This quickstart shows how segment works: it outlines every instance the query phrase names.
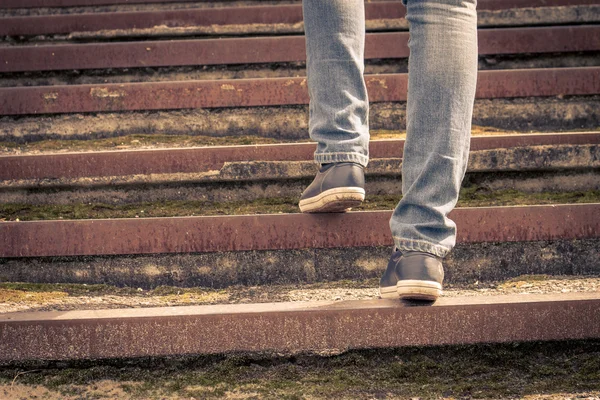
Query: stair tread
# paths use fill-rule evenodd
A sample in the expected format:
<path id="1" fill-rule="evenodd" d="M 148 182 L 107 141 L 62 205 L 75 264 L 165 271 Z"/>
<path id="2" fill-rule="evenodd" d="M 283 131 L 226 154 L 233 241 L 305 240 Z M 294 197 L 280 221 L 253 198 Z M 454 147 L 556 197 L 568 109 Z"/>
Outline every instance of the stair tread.
<path id="1" fill-rule="evenodd" d="M 296 302 L 373 300 L 379 298 L 377 283 L 374 279 L 367 282 L 358 282 L 324 283 L 316 285 L 270 285 L 246 287 L 237 286 L 224 289 L 192 288 L 160 288 L 156 290 L 146 290 L 131 288 L 119 288 L 107 286 L 93 286 L 69 284 L 44 285 L 44 289 L 30 289 L 43 285 L 16 284 L 0 284 L 0 314 L 19 312 L 48 311 L 72 311 L 205 305 L 212 304 L 238 304 Z M 484 297 L 504 295 L 533 295 L 548 294 L 561 295 L 565 293 L 594 293 L 600 295 L 600 277 L 586 276 L 535 276 L 523 276 L 500 282 L 478 282 L 467 285 L 446 285 L 441 299 L 461 297 Z"/>

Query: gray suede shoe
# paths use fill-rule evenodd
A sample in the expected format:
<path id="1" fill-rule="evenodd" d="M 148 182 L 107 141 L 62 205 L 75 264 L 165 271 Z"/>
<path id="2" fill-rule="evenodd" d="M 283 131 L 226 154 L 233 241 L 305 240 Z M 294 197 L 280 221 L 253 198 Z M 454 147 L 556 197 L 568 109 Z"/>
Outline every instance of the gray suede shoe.
<path id="1" fill-rule="evenodd" d="M 435 301 L 442 293 L 442 284 L 444 277 L 444 272 L 441 260 L 437 257 L 428 253 L 413 251 L 407 252 L 395 251 L 391 257 L 386 270 L 383 275 L 380 281 L 380 298 L 397 299 L 420 300 Z"/>
<path id="2" fill-rule="evenodd" d="M 364 168 L 359 164 L 348 162 L 342 163 L 335 163 L 323 165 L 314 180 L 302 194 L 300 200 L 299 205 L 301 212 L 306 213 L 341 212 L 345 212 L 361 204 L 365 197 L 364 182 Z"/>

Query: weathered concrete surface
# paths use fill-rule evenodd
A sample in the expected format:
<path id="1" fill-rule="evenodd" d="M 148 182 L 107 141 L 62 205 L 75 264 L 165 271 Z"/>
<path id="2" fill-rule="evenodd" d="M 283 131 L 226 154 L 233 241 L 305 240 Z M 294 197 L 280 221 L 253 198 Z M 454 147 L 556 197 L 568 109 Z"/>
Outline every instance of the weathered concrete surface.
<path id="1" fill-rule="evenodd" d="M 220 170 L 192 173 L 157 174 L 126 176 L 38 179 L 7 180 L 2 182 L 5 188 L 12 187 L 36 188 L 80 186 L 99 186 L 131 184 L 159 184 L 174 183 L 237 182 L 268 181 L 306 179 L 314 177 L 318 170 L 318 165 L 312 161 L 251 161 L 247 162 L 226 162 Z M 552 171 L 568 169 L 593 169 L 600 168 L 600 146 L 596 144 L 584 145 L 532 146 L 471 151 L 467 171 L 472 173 L 476 172 L 489 173 L 504 171 Z M 371 159 L 367 170 L 367 176 L 383 176 L 400 177 L 401 165 L 401 158 Z"/>
<path id="2" fill-rule="evenodd" d="M 0 203 L 55 204 L 98 203 L 115 205 L 178 200 L 182 201 L 241 202 L 272 198 L 299 198 L 301 193 L 312 181 L 314 175 L 307 178 L 240 182 L 236 181 L 222 182 L 188 182 L 121 184 L 111 183 L 104 185 L 61 186 L 33 187 L 3 187 L 0 191 Z M 600 174 L 595 170 L 577 170 L 513 172 L 467 173 L 462 186 L 477 185 L 483 189 L 492 190 L 512 189 L 529 193 L 537 193 L 547 191 L 566 192 L 600 190 Z M 399 173 L 393 173 L 386 176 L 369 176 L 366 183 L 367 194 L 386 195 L 397 195 L 401 193 L 401 178 Z"/>
<path id="3" fill-rule="evenodd" d="M 20 8 L 16 8 L 0 9 L 0 16 L 22 16 L 41 15 L 72 14 L 96 12 L 115 12 L 138 11 L 150 11 L 171 10 L 197 8 L 204 8 L 246 6 L 274 5 L 289 4 L 298 4 L 298 0 L 234 0 L 212 1 L 189 1 L 184 0 L 175 2 L 169 1 L 161 3 L 162 2 L 151 1 L 146 4 L 135 3 L 88 6 L 50 7 Z"/>
<path id="4" fill-rule="evenodd" d="M 0 88 L 0 99 L 3 114 L 12 116 L 81 113 L 143 111 L 256 107 L 277 107 L 287 105 L 307 105 L 310 100 L 306 87 L 306 78 L 301 77 L 267 79 L 160 82 L 149 82 L 124 84 L 78 85 L 30 87 Z M 503 70 L 483 71 L 478 72 L 477 99 L 496 99 L 586 96 L 597 96 L 600 92 L 600 67 L 581 67 L 573 68 Z M 403 102 L 407 100 L 408 74 L 389 74 L 365 76 L 370 103 Z M 267 52 L 271 44 L 265 40 L 261 44 Z M 381 37 L 379 41 L 382 46 L 386 44 L 387 38 Z M 545 37 L 544 32 L 536 32 L 537 37 Z M 148 53 L 148 48 L 142 46 L 139 50 Z M 510 38 L 504 38 L 504 43 L 512 43 Z M 92 59 L 103 58 L 93 53 Z M 583 31 L 588 36 L 592 34 L 591 30 Z M 35 70 L 35 65 L 31 64 L 26 67 Z M 212 45 L 217 45 L 221 41 L 215 40 Z M 53 49 L 47 48 L 48 56 Z M 58 48 L 68 46 L 52 46 Z"/>
<path id="5" fill-rule="evenodd" d="M 12 37 L 32 37 L 39 40 L 97 40 L 121 38 L 167 37 L 214 35 L 235 35 L 240 36 L 256 34 L 304 34 L 304 28 L 301 13 L 298 6 L 293 9 L 276 9 L 272 14 L 273 18 L 265 18 L 269 13 L 261 9 L 244 10 L 247 18 L 240 19 L 239 13 L 228 19 L 222 17 L 224 13 L 210 16 L 189 10 L 186 15 L 180 12 L 170 13 L 161 18 L 156 16 L 161 13 L 143 14 L 129 14 L 129 19 L 124 19 L 119 15 L 101 15 L 94 18 L 73 16 L 60 18 L 49 16 L 38 18 L 34 17 L 28 20 L 6 20 L 0 35 Z M 478 27 L 551 25 L 591 23 L 600 20 L 600 13 L 597 5 L 582 5 L 522 8 L 501 10 L 478 10 Z M 366 31 L 408 30 L 408 23 L 402 16 L 405 10 L 399 6 L 386 10 L 382 9 L 370 14 L 368 7 L 373 5 L 367 2 Z"/>
<path id="6" fill-rule="evenodd" d="M 572 293 L 559 295 L 518 295 L 481 298 L 471 297 L 440 299 L 433 306 L 423 307 L 392 300 L 369 300 L 340 302 L 278 303 L 198 306 L 138 309 L 56 312 L 14 313 L 0 316 L 0 341 L 6 345 L 0 347 L 0 362 L 4 364 L 16 361 L 37 360 L 61 360 L 180 355 L 202 353 L 255 352 L 282 352 L 287 354 L 332 351 L 340 352 L 347 349 L 524 341 L 538 341 L 600 338 L 599 294 Z"/>
<path id="7" fill-rule="evenodd" d="M 306 75 L 304 62 L 292 62 L 288 63 L 262 64 L 202 66 L 147 68 L 139 69 L 116 69 L 102 70 L 13 73 L 1 74 L 0 79 L 0 87 L 43 86 L 50 85 L 120 83 L 198 80 L 297 77 Z M 586 67 L 596 66 L 600 64 L 600 52 L 585 52 L 583 53 L 532 54 L 484 56 L 479 58 L 479 70 L 502 69 L 553 68 Z M 377 60 L 365 60 L 365 74 L 379 74 L 404 73 L 408 72 L 407 59 L 379 59 Z"/>
<path id="8" fill-rule="evenodd" d="M 7 154 L 0 156 L 0 180 L 8 181 L 33 180 L 65 178 L 74 179 L 96 177 L 108 177 L 138 175 L 203 173 L 221 171 L 226 163 L 252 162 L 295 161 L 314 161 L 315 142 L 273 144 L 219 145 L 238 139 L 202 138 L 210 143 L 194 143 L 191 136 L 170 136 L 167 141 L 170 148 L 162 147 L 150 137 L 144 137 L 144 143 L 130 137 L 115 140 L 128 143 L 129 149 L 102 151 L 103 141 L 93 141 L 61 142 L 62 146 L 40 154 L 35 145 L 47 145 L 53 142 L 35 142 L 12 148 L 7 144 Z M 549 151 L 541 149 L 533 149 L 531 146 L 600 145 L 600 131 L 529 134 L 504 134 L 474 127 L 470 144 L 470 151 L 501 149 L 527 148 L 529 153 Z M 380 134 L 376 131 L 369 144 L 369 156 L 371 160 L 402 158 L 406 134 L 402 132 L 382 132 L 382 136 L 396 137 L 396 139 L 375 140 Z M 74 151 L 69 148 L 71 144 L 83 146 L 82 151 Z M 261 142 L 259 137 L 251 137 L 252 142 Z"/>
<path id="9" fill-rule="evenodd" d="M 388 226 L 391 210 L 378 210 L 346 213 L 306 214 L 302 213 L 246 215 L 138 218 L 4 222 L 0 224 L 0 256 L 8 258 L 66 256 L 174 254 L 238 251 L 379 246 L 394 245 Z M 600 221 L 594 217 L 600 213 L 600 203 L 574 204 L 474 207 L 456 208 L 448 216 L 455 221 L 457 228 L 456 242 L 465 243 L 584 239 L 597 238 L 600 233 Z"/>
<path id="10" fill-rule="evenodd" d="M 379 278 L 386 267 L 391 251 L 391 247 L 363 247 L 359 248 L 286 250 L 282 251 L 255 251 L 147 256 L 89 257 L 55 257 L 24 259 L 0 259 L 0 282 L 67 283 L 106 283 L 110 285 L 152 288 L 163 285 L 189 287 L 199 286 L 203 287 L 220 288 L 237 285 L 258 285 L 308 283 Z M 600 259 L 598 255 L 600 239 L 572 240 L 494 243 L 459 244 L 445 260 L 446 283 L 467 283 L 502 280 L 526 274 L 571 275 L 600 275 Z"/>
<path id="11" fill-rule="evenodd" d="M 568 6 L 533 8 L 517 8 L 501 10 L 478 10 L 478 26 L 487 28 L 494 27 L 519 26 L 551 25 L 591 23 L 600 21 L 600 5 L 579 5 L 577 6 Z"/>
<path id="12" fill-rule="evenodd" d="M 27 117 L 0 117 L 0 140 L 20 142 L 49 139 L 81 139 L 111 137 L 135 134 L 174 134 L 216 136 L 254 135 L 282 139 L 308 139 L 308 106 L 280 106 L 243 108 L 181 110 L 173 111 L 79 114 Z M 600 124 L 600 96 L 570 96 L 566 98 L 479 99 L 475 101 L 473 120 L 474 125 L 495 127 L 523 132 L 532 131 L 557 131 L 573 129 L 596 129 Z M 392 103 L 375 103 L 370 106 L 370 128 L 396 130 L 406 128 L 405 102 Z"/>
<path id="13" fill-rule="evenodd" d="M 292 23 L 261 23 L 193 26 L 169 26 L 165 24 L 147 28 L 113 29 L 105 29 L 94 31 L 77 31 L 66 34 L 51 34 L 33 38 L 45 42 L 49 40 L 56 41 L 100 40 L 182 37 L 223 36 L 273 35 L 304 34 L 304 23 L 300 21 Z M 478 10 L 478 28 L 529 26 L 594 23 L 600 21 L 600 6 L 594 5 L 579 5 L 573 6 L 511 9 L 505 10 Z M 408 30 L 408 22 L 403 18 L 391 19 L 366 19 L 366 32 L 393 31 Z"/>

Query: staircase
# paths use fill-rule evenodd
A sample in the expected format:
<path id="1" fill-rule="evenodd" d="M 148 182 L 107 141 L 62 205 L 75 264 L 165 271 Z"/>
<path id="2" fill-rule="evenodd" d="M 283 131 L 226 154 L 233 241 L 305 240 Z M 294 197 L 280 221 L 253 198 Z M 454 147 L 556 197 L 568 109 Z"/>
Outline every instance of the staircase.
<path id="1" fill-rule="evenodd" d="M 453 384 L 439 389 L 430 381 L 420 388 L 387 388 L 384 393 L 355 382 L 333 389 L 323 382 L 323 393 L 309 386 L 295 386 L 293 374 L 273 387 L 280 357 L 310 357 L 309 365 L 336 364 L 327 356 L 364 358 L 366 365 L 405 350 L 443 365 L 465 346 L 502 357 L 523 345 L 522 360 L 537 351 L 576 352 L 577 374 L 600 363 L 600 171 L 600 5 L 591 0 L 479 0 L 479 71 L 469 165 L 458 206 L 452 215 L 458 226 L 458 245 L 446 260 L 446 295 L 429 307 L 378 299 L 376 288 L 392 248 L 387 220 L 400 197 L 407 80 L 408 28 L 400 1 L 367 1 L 366 71 L 372 134 L 365 203 L 350 214 L 298 215 L 298 197 L 317 171 L 308 137 L 308 101 L 301 5 L 299 1 L 73 0 L 0 0 L 0 318 L 0 398 L 30 398 L 41 379 L 51 397 L 62 366 L 78 365 L 78 374 L 91 374 L 102 366 L 163 363 L 166 357 L 194 357 L 233 364 L 238 356 L 267 367 L 257 387 L 196 382 L 203 390 L 177 389 L 172 393 L 188 397 L 373 398 L 412 396 L 512 397 L 530 394 L 600 396 L 598 375 L 579 375 L 579 387 L 560 381 L 501 391 L 491 383 L 480 392 Z M 148 392 L 122 392 L 122 387 L 103 390 L 106 397 L 151 396 Z M 89 378 L 74 396 L 93 393 Z M 350 374 L 352 362 L 344 361 L 339 374 Z M 162 368 L 148 366 L 149 376 Z M 110 373 L 115 381 L 131 379 Z M 152 386 L 152 378 L 137 379 Z"/>

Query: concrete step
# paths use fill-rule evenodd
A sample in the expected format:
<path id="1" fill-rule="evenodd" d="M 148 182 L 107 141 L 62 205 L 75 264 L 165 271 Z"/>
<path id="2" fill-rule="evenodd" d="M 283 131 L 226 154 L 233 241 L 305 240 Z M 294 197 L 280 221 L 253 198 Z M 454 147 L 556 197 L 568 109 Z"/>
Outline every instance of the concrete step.
<path id="1" fill-rule="evenodd" d="M 0 46 L 0 56 L 5 62 L 0 64 L 0 73 L 12 72 L 97 69 L 108 68 L 129 68 L 194 65 L 245 64 L 305 61 L 305 39 L 301 36 L 272 37 L 155 41 L 48 45 Z M 480 55 L 595 51 L 599 51 L 598 27 L 594 25 L 574 25 L 542 27 L 485 29 L 478 30 L 478 46 Z M 365 59 L 408 58 L 408 32 L 367 33 L 365 48 Z M 388 43 L 398 43 L 391 48 Z"/>
<path id="2" fill-rule="evenodd" d="M 390 254 L 389 211 L 351 213 L 344 215 L 260 215 L 13 222 L 0 222 L 0 282 L 109 284 L 137 289 L 111 288 L 121 296 L 74 298 L 63 292 L 23 291 L 29 284 L 0 285 L 0 364 L 25 365 L 42 362 L 155 357 L 175 357 L 242 352 L 269 354 L 334 353 L 349 350 L 409 346 L 598 339 L 598 279 L 598 241 L 600 204 L 459 208 L 452 213 L 459 227 L 459 245 L 445 262 L 449 292 L 431 307 L 379 300 L 372 293 Z M 222 5 L 248 6 L 252 3 L 179 2 L 144 0 L 147 4 L 121 5 L 112 0 L 6 0 L 0 7 L 20 7 L 0 12 L 0 27 L 9 35 L 60 34 L 0 43 L 0 108 L 0 137 L 12 143 L 51 138 L 89 138 L 121 136 L 138 132 L 226 136 L 254 134 L 284 140 L 306 139 L 306 97 L 303 73 L 303 37 L 183 40 L 58 45 L 59 40 L 149 39 L 181 35 L 301 33 L 301 26 L 221 26 L 206 28 L 170 27 L 98 32 L 99 26 L 64 37 L 55 23 L 71 24 L 75 19 L 104 24 L 145 15 L 150 18 L 185 12 L 189 16 L 223 15 Z M 29 205 L 81 201 L 84 191 L 125 204 L 136 196 L 185 196 L 195 191 L 216 200 L 246 192 L 259 197 L 268 192 L 297 191 L 315 172 L 309 157 L 314 145 L 301 144 L 285 146 L 202 148 L 75 154 L 0 156 L 1 201 L 20 197 Z M 481 71 L 475 121 L 527 130 L 536 125 L 545 129 L 598 128 L 598 42 L 596 4 L 512 10 L 502 8 L 529 5 L 532 1 L 480 0 L 480 26 L 525 25 L 529 27 L 480 30 L 481 62 L 489 69 L 525 67 L 529 70 Z M 583 189 L 585 198 L 597 198 L 597 134 L 582 134 L 475 139 L 467 182 L 486 183 L 489 188 L 524 187 L 538 191 L 560 186 L 561 192 Z M 378 74 L 401 59 L 391 74 L 368 76 L 374 128 L 402 128 L 405 96 L 406 73 L 406 32 L 369 33 L 369 69 Z M 369 174 L 378 195 L 370 204 L 386 204 L 385 193 L 397 192 L 402 141 L 373 142 L 374 155 Z M 545 285 L 517 281 L 496 282 L 527 273 L 579 276 Z M 277 64 L 284 79 L 222 80 L 247 68 L 257 76 Z M 370 20 L 370 31 L 406 29 L 405 20 Z M 217 50 L 220 56 L 200 59 L 211 68 L 199 75 L 198 54 Z M 333 282 L 336 287 L 306 288 L 297 283 Z M 363 287 L 346 287 L 338 281 L 367 279 Z M 0 368 L 0 397 L 9 390 L 3 385 L 7 369 Z M 367 9 L 382 9 L 400 4 L 368 3 Z M 531 28 L 535 24 L 587 24 Z M 27 9 L 36 6 L 66 6 L 60 9 Z M 244 50 L 260 51 L 257 59 L 244 54 Z M 247 10 L 236 8 L 238 15 L 254 18 Z M 21 372 L 12 377 L 11 396 Z M 163 299 L 159 292 L 182 293 Z M 184 163 L 186 157 L 210 162 Z M 273 290 L 264 284 L 288 285 Z M 169 307 L 186 303 L 211 305 Z M 139 61 L 150 68 L 141 74 Z M 131 83 L 144 80 L 144 73 L 154 82 Z M 402 46 L 389 48 L 390 39 Z M 160 285 L 172 286 L 146 292 Z"/>
<path id="3" fill-rule="evenodd" d="M 234 10 L 236 8 L 245 8 L 263 6 L 267 6 L 272 9 L 282 8 L 282 6 L 293 6 L 285 11 L 293 16 L 299 14 L 293 12 L 294 8 L 298 8 L 299 0 L 275 0 L 271 1 L 259 0 L 219 0 L 198 2 L 189 0 L 125 0 L 45 0 L 29 1 L 6 0 L 0 6 L 0 15 L 17 16 L 47 15 L 81 13 L 94 13 L 128 11 L 149 11 L 187 9 L 191 11 L 195 9 L 217 8 Z M 545 0 L 512 0 L 508 1 L 490 0 L 480 0 L 477 8 L 488 10 L 498 10 L 515 8 L 538 7 L 561 6 L 587 4 L 595 4 L 594 0 L 556 0 L 550 3 Z M 399 1 L 377 1 L 366 3 L 366 9 L 383 9 L 390 11 L 391 6 Z M 378 5 L 372 3 L 384 3 Z"/>
<path id="4" fill-rule="evenodd" d="M 79 256 L 142 254 L 194 253 L 210 252 L 375 246 L 393 245 L 388 230 L 387 222 L 391 216 L 390 211 L 374 211 L 319 215 L 303 214 L 164 218 L 6 222 L 0 223 L 0 257 L 12 258 L 25 257 Z M 459 232 L 458 241 L 466 243 L 528 241 L 562 239 L 586 239 L 597 238 L 600 221 L 595 220 L 591 217 L 600 210 L 599 203 L 572 205 L 458 208 L 451 213 L 457 224 Z M 298 237 L 297 232 L 311 233 Z M 214 232 L 221 232 L 221 236 L 215 237 Z M 256 236 L 256 232 L 261 232 L 262 236 Z M 141 238 L 139 232 L 145 232 Z M 62 240 L 56 241 L 57 235 Z"/>
<path id="5" fill-rule="evenodd" d="M 310 139 L 306 137 L 302 139 L 285 139 L 267 138 L 254 135 L 222 136 L 218 137 L 197 135 L 181 135 L 154 133 L 130 135 L 123 136 L 81 140 L 75 139 L 51 139 L 19 143 L 7 141 L 0 142 L 0 150 L 3 155 L 11 156 L 20 155 L 37 155 L 58 153 L 93 152 L 139 150 L 157 150 L 221 146 L 226 147 L 250 145 L 311 143 Z M 370 129 L 370 141 L 394 139 L 401 140 L 406 138 L 406 131 L 400 130 L 382 130 Z M 518 131 L 472 125 L 471 136 L 518 135 Z M 591 133 L 597 130 L 563 130 L 552 134 L 558 135 L 565 134 Z M 524 133 L 535 135 L 544 134 L 533 130 Z"/>
<path id="6" fill-rule="evenodd" d="M 55 115 L 0 117 L 0 140 L 10 147 L 20 146 L 29 142 L 45 140 L 96 140 L 106 138 L 117 138 L 129 135 L 157 136 L 161 137 L 180 135 L 187 136 L 193 143 L 197 136 L 205 142 L 222 141 L 233 138 L 233 143 L 243 143 L 255 136 L 264 143 L 271 141 L 308 141 L 308 105 L 295 106 L 245 107 L 208 109 L 164 110 L 151 111 L 87 113 Z M 588 131 L 597 130 L 600 125 L 600 96 L 559 96 L 553 97 L 516 98 L 504 99 L 479 99 L 475 101 L 473 124 L 492 129 L 521 132 L 552 132 L 572 130 Z M 396 131 L 406 129 L 406 102 L 371 103 L 370 110 L 370 126 L 372 130 L 385 130 Z"/>
<path id="7" fill-rule="evenodd" d="M 419 307 L 397 301 L 373 300 L 334 302 L 275 303 L 84 311 L 13 313 L 0 315 L 0 337 L 5 345 L 0 348 L 0 361 L 4 363 L 32 360 L 65 360 L 162 356 L 194 354 L 219 354 L 233 352 L 265 352 L 293 354 L 312 352 L 338 352 L 352 349 L 459 344 L 595 339 L 600 338 L 600 294 L 596 292 L 553 295 L 520 295 L 441 298 L 432 306 Z"/>
<path id="8" fill-rule="evenodd" d="M 299 212 L 298 203 L 302 188 L 301 183 L 306 187 L 310 182 L 295 181 L 287 184 L 298 191 L 292 196 L 282 198 L 281 193 L 271 193 L 276 191 L 279 185 L 269 185 L 269 189 L 259 193 L 243 194 L 255 186 L 220 187 L 219 191 L 224 198 L 227 193 L 228 198 L 217 201 L 218 196 L 214 193 L 191 196 L 206 198 L 212 196 L 211 200 L 191 200 L 185 195 L 188 192 L 205 190 L 186 188 L 180 185 L 170 189 L 178 191 L 179 200 L 155 200 L 172 193 L 159 186 L 143 189 L 129 188 L 134 194 L 126 193 L 127 188 L 110 192 L 113 196 L 108 203 L 97 201 L 107 195 L 106 191 L 62 190 L 60 194 L 52 196 L 52 190 L 44 191 L 37 191 L 33 194 L 4 194 L 1 198 L 11 200 L 0 205 L 0 221 L 80 220 L 136 218 L 193 217 L 203 216 L 285 214 L 291 214 Z M 561 183 L 576 180 L 579 186 L 591 186 L 584 180 L 595 178 L 593 173 L 575 175 L 571 174 L 554 175 L 556 190 L 530 193 L 513 189 L 496 189 L 506 181 L 493 180 L 487 186 L 468 183 L 464 185 L 459 195 L 457 206 L 463 208 L 472 207 L 525 206 L 561 204 L 587 204 L 600 202 L 600 189 L 571 190 L 573 186 L 559 189 Z M 398 181 L 394 192 L 388 183 L 379 181 L 366 186 L 368 193 L 363 204 L 353 208 L 353 211 L 378 211 L 394 209 L 402 197 L 398 191 L 401 185 Z M 524 186 L 539 190 L 539 185 L 534 185 L 535 179 L 530 177 L 526 182 L 519 182 Z M 385 194 L 370 194 L 379 185 L 393 193 Z M 536 178 L 540 182 L 547 182 L 551 179 L 546 175 Z M 218 192 L 215 188 L 209 187 L 210 192 Z M 52 198 L 44 200 L 44 196 Z M 264 197 L 269 194 L 274 197 Z"/>
<path id="9" fill-rule="evenodd" d="M 39 71 L 20 73 L 8 73 L 0 74 L 0 87 L 52 86 L 89 84 L 100 85 L 109 83 L 162 82 L 200 80 L 299 77 L 306 76 L 305 63 L 301 61 L 295 62 L 262 63 L 254 64 L 170 66 L 162 67 L 130 68 L 96 69 L 81 71 L 74 70 L 56 71 Z M 527 53 L 480 56 L 478 64 L 479 70 L 493 70 L 547 68 L 593 67 L 600 65 L 600 51 L 595 51 L 578 52 L 531 54 Z M 365 75 L 406 73 L 408 69 L 408 59 L 377 59 L 365 61 Z"/>
<path id="10" fill-rule="evenodd" d="M 62 221 L 0 222 L 0 281 L 13 282 L 64 283 L 102 283 L 147 288 L 163 285 L 180 286 L 226 287 L 236 285 L 288 284 L 378 278 L 387 264 L 392 244 L 388 226 L 390 211 L 375 212 L 354 212 L 342 215 L 273 215 Z M 445 259 L 448 283 L 500 280 L 524 274 L 580 275 L 597 274 L 600 269 L 598 262 L 598 204 L 496 207 L 457 209 L 452 214 L 458 225 L 458 247 Z M 311 235 L 297 235 L 308 231 Z"/>
<path id="11" fill-rule="evenodd" d="M 135 216 L 208 215 L 216 213 L 296 212 L 298 196 L 316 175 L 317 165 L 312 161 L 313 143 L 252 146 L 233 146 L 173 149 L 0 156 L 0 201 L 5 204 L 1 216 L 11 219 L 43 218 L 44 214 L 70 216 L 82 214 L 112 216 Z M 473 136 L 471 143 L 470 159 L 460 201 L 465 206 L 547 203 L 596 200 L 594 192 L 600 189 L 598 174 L 598 132 Z M 404 140 L 373 140 L 370 146 L 371 160 L 367 170 L 367 202 L 362 209 L 392 209 L 401 192 L 401 159 Z"/>
<path id="12" fill-rule="evenodd" d="M 313 158 L 315 143 L 198 147 L 194 148 L 88 152 L 75 152 L 40 154 L 10 155 L 0 156 L 0 178 L 6 185 L 17 184 L 21 181 L 34 180 L 39 184 L 44 180 L 55 180 L 61 178 L 115 177 L 133 175 L 203 173 L 211 173 L 211 180 L 217 180 L 214 172 L 236 163 L 267 162 L 310 162 Z M 473 154 L 470 169 L 479 172 L 486 170 L 500 171 L 563 168 L 595 168 L 595 150 L 600 141 L 600 132 L 505 134 L 474 135 L 471 139 L 470 150 Z M 384 173 L 379 159 L 402 159 L 405 139 L 390 139 L 386 140 L 371 140 L 369 150 L 374 166 L 368 170 L 375 175 Z M 297 178 L 294 174 L 277 172 L 282 179 Z M 275 175 L 263 177 L 259 175 L 255 179 L 276 179 Z M 545 160 L 536 163 L 536 151 Z M 491 150 L 505 153 L 490 155 L 485 152 Z M 585 158 L 586 151 L 591 152 L 589 160 Z M 309 169 L 307 176 L 314 175 L 314 171 Z M 242 177 L 238 175 L 230 178 L 238 180 Z M 495 156 L 497 160 L 485 160 Z M 229 180 L 225 176 L 220 180 Z M 575 154 L 580 154 L 580 161 Z"/>
<path id="13" fill-rule="evenodd" d="M 4 141 L 22 142 L 46 139 L 89 139 L 147 133 L 216 136 L 240 136 L 254 135 L 273 138 L 298 140 L 307 138 L 308 96 L 304 78 L 274 78 L 270 79 L 158 82 L 104 85 L 89 85 L 0 88 L 0 100 L 4 114 L 16 114 L 0 118 L 0 138 Z M 597 67 L 513 70 L 480 71 L 473 121 L 477 125 L 520 131 L 535 130 L 596 129 L 599 125 L 598 102 L 600 87 Z M 368 75 L 367 82 L 371 104 L 370 122 L 371 129 L 399 130 L 405 126 L 406 74 Z M 68 113 L 63 115 L 24 116 L 42 113 Z M 88 112 L 101 112 L 93 116 Z"/>
<path id="14" fill-rule="evenodd" d="M 24 17 L 0 17 L 0 35 L 11 38 L 18 43 L 32 43 L 142 39 L 158 38 L 263 35 L 270 36 L 296 34 L 304 34 L 301 5 L 284 5 L 279 6 L 230 7 L 160 11 L 120 12 L 36 16 Z M 600 22 L 599 6 L 592 4 L 577 4 L 582 0 L 574 0 L 571 5 L 550 7 L 546 4 L 542 7 L 534 7 L 493 10 L 479 9 L 477 25 L 481 28 L 512 27 L 577 24 L 587 24 Z M 408 30 L 408 22 L 404 19 L 405 9 L 396 1 L 365 3 L 367 32 Z"/>
<path id="15" fill-rule="evenodd" d="M 269 79 L 249 79 L 202 81 L 133 83 L 116 85 L 112 84 L 98 86 L 84 85 L 64 86 L 0 88 L 0 100 L 3 115 L 16 115 L 150 110 L 163 110 L 193 108 L 211 108 L 301 105 L 309 104 L 305 78 L 273 78 Z M 582 67 L 574 68 L 479 71 L 476 99 L 499 99 L 504 98 L 596 95 L 600 93 L 600 67 Z M 406 101 L 407 83 L 407 74 L 383 74 L 364 77 L 371 103 Z"/>

